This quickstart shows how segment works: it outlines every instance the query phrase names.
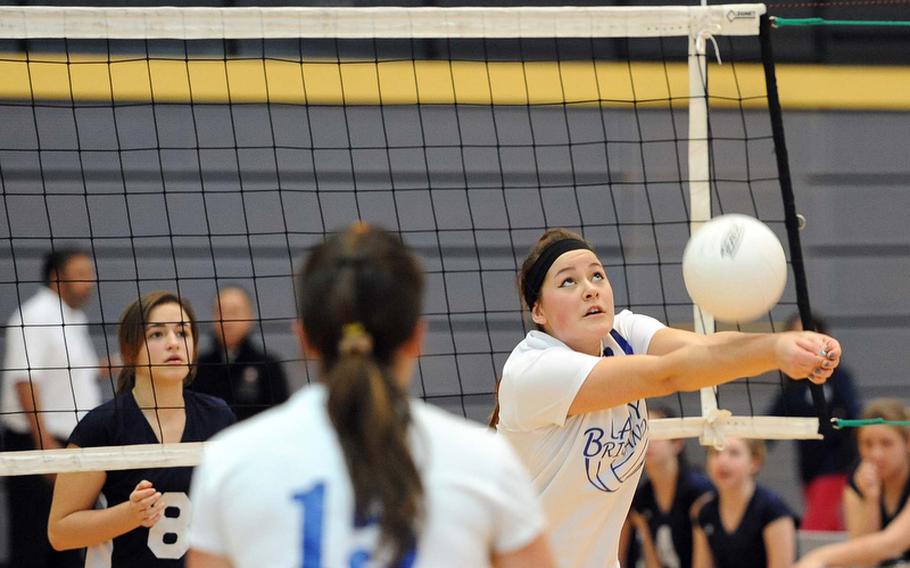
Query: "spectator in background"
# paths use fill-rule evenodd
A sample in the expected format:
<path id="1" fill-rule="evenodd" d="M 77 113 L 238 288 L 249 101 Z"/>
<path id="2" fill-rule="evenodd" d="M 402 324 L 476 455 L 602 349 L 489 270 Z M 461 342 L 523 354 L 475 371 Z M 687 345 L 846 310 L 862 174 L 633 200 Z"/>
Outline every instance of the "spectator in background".
<path id="1" fill-rule="evenodd" d="M 265 351 L 258 348 L 250 338 L 256 319 L 251 298 L 247 291 L 238 286 L 226 286 L 219 291 L 213 310 L 214 341 L 212 347 L 199 357 L 197 376 L 189 386 L 192 390 L 221 398 L 229 404 L 239 420 L 243 420 L 286 400 L 289 395 L 287 380 L 280 362 Z"/>
<path id="2" fill-rule="evenodd" d="M 692 515 L 694 503 L 702 496 L 714 489 L 707 477 L 688 466 L 684 455 L 685 441 L 680 439 L 672 440 L 650 439 L 645 458 L 645 472 L 647 477 L 635 493 L 629 518 L 621 542 L 621 551 L 630 544 L 630 539 L 637 536 L 640 543 L 638 565 L 650 568 L 690 568 L 692 564 Z M 648 409 L 649 420 L 675 417 L 669 409 L 657 406 Z"/>
<path id="3" fill-rule="evenodd" d="M 90 300 L 96 279 L 92 258 L 85 251 L 72 248 L 58 248 L 45 255 L 42 269 L 43 287 L 14 313 L 7 323 L 2 392 L 2 421 L 5 428 L 5 451 L 61 448 L 80 418 L 101 403 L 101 391 L 97 379 L 99 362 L 90 337 L 87 318 L 81 308 Z M 77 550 L 60 553 L 53 550 L 47 537 L 47 520 L 52 498 L 53 476 L 30 475 L 7 477 L 10 536 L 10 566 L 36 568 L 82 566 L 82 552 Z"/>
<path id="4" fill-rule="evenodd" d="M 796 534 L 793 514 L 778 496 L 755 482 L 755 477 L 760 470 L 766 456 L 764 441 L 755 439 L 727 438 L 722 449 L 708 448 L 707 471 L 717 490 L 706 495 L 694 505 L 693 568 L 791 568 L 796 552 Z"/>
<path id="5" fill-rule="evenodd" d="M 818 531 L 844 531 L 842 499 L 850 466 L 857 459 L 853 438 L 847 430 L 832 430 L 826 433 L 823 440 L 798 440 L 798 459 L 805 506 L 800 529 Z M 848 370 L 841 365 L 836 369 L 823 388 L 831 417 L 855 418 L 859 415 L 861 404 L 853 379 Z M 777 398 L 768 414 L 774 416 L 817 416 L 808 385 L 804 382 L 787 381 L 781 394 Z M 812 323 L 816 331 L 826 334 L 830 332 L 824 319 L 815 316 Z M 788 319 L 787 330 L 803 330 L 799 315 L 795 314 Z"/>
<path id="6" fill-rule="evenodd" d="M 849 485 L 844 494 L 845 518 L 851 540 L 815 549 L 801 560 L 799 568 L 819 568 L 827 566 L 906 566 L 910 558 L 910 427 L 892 424 L 861 426 L 856 433 L 861 460 L 850 474 Z M 878 399 L 867 404 L 862 418 L 904 422 L 910 419 L 910 414 L 902 402 L 894 399 Z"/>

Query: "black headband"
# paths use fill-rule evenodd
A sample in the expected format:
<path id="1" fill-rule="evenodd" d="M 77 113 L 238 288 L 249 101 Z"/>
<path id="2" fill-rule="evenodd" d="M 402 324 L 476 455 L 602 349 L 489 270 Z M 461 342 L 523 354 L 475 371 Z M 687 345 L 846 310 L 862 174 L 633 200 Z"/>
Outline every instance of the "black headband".
<path id="1" fill-rule="evenodd" d="M 522 291 L 528 310 L 532 309 L 539 296 L 540 289 L 548 271 L 557 258 L 569 251 L 582 249 L 594 251 L 586 242 L 572 238 L 557 240 L 545 248 L 526 274 Z"/>

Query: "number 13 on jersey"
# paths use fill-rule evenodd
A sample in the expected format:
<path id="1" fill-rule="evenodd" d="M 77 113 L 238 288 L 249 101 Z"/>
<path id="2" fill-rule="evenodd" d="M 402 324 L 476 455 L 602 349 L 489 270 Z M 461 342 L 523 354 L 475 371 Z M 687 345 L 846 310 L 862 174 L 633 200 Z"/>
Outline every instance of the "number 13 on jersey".
<path id="1" fill-rule="evenodd" d="M 325 504 L 326 484 L 321 481 L 308 490 L 294 494 L 293 499 L 301 507 L 302 521 L 301 547 L 302 553 L 302 561 L 301 568 L 323 568 L 322 550 L 323 542 L 323 525 L 325 513 Z M 368 568 L 372 557 L 371 550 L 357 549 L 350 554 L 348 564 L 350 568 Z M 412 568 L 416 557 L 414 551 L 410 551 L 397 568 Z M 357 531 L 367 531 L 378 533 L 375 519 Z M 374 537 L 373 541 L 379 540 Z"/>

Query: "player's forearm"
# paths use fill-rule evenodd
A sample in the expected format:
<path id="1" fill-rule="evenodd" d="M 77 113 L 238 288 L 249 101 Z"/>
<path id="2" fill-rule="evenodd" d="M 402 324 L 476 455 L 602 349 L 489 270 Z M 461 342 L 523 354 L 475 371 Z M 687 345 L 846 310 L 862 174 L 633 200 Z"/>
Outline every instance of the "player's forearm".
<path id="1" fill-rule="evenodd" d="M 763 531 L 763 540 L 767 555 L 767 568 L 791 568 L 795 562 L 796 540 L 796 530 L 794 521 L 789 517 L 783 517 L 771 522 Z"/>
<path id="2" fill-rule="evenodd" d="M 43 419 L 41 415 L 39 403 L 39 387 L 28 381 L 20 381 L 15 384 L 16 394 L 21 408 L 28 422 L 31 434 L 37 448 L 42 449 L 48 449 L 57 448 L 60 446 L 44 425 Z"/>
<path id="3" fill-rule="evenodd" d="M 826 546 L 814 550 L 805 558 L 823 566 L 870 566 L 899 556 L 907 548 L 895 539 L 893 535 L 882 532 L 872 534 L 839 543 Z"/>
<path id="4" fill-rule="evenodd" d="M 691 391 L 728 382 L 737 378 L 757 375 L 776 368 L 775 346 L 778 338 L 771 334 L 750 334 L 737 333 L 725 335 L 721 338 L 687 346 L 671 353 L 662 358 L 667 368 L 668 392 Z"/>
<path id="5" fill-rule="evenodd" d="M 714 568 L 713 560 L 708 543 L 707 539 L 700 529 L 696 528 L 693 531 L 693 551 L 692 568 Z"/>
<path id="6" fill-rule="evenodd" d="M 620 405 L 636 399 L 668 395 L 680 391 L 690 391 L 727 382 L 740 377 L 756 375 L 777 368 L 794 377 L 806 377 L 811 374 L 822 381 L 829 375 L 839 359 L 840 347 L 831 339 L 831 356 L 826 360 L 827 345 L 824 337 L 816 334 L 788 332 L 780 334 L 735 334 L 716 342 L 700 340 L 691 333 L 683 346 L 673 350 L 667 337 L 657 338 L 664 346 L 654 350 L 656 354 L 601 359 L 590 372 L 569 408 L 569 416 Z"/>
<path id="7" fill-rule="evenodd" d="M 856 538 L 879 531 L 881 527 L 881 523 L 879 507 L 877 502 L 861 510 L 853 520 L 847 523 L 848 532 L 851 538 Z"/>
<path id="8" fill-rule="evenodd" d="M 773 356 L 768 361 L 762 360 L 754 354 L 773 350 L 768 346 L 773 345 L 772 336 L 742 334 L 741 338 L 719 345 L 713 345 L 699 340 L 664 355 L 641 355 L 601 359 L 591 372 L 569 408 L 569 416 L 620 405 L 637 399 L 664 396 L 680 391 L 692 390 L 721 383 L 739 377 L 762 372 L 772 367 Z"/>
<path id="9" fill-rule="evenodd" d="M 53 547 L 57 550 L 64 550 L 75 549 L 93 546 L 110 540 L 128 532 L 140 526 L 129 512 L 129 504 L 125 502 L 113 507 L 76 511 L 58 519 L 50 519 L 48 526 L 48 537 Z"/>
<path id="10" fill-rule="evenodd" d="M 878 499 L 866 498 L 858 498 L 850 500 L 846 505 L 845 510 L 845 524 L 848 532 L 851 538 L 856 538 L 879 531 L 881 527 L 880 509 Z"/>
<path id="11" fill-rule="evenodd" d="M 646 529 L 641 531 L 642 545 L 642 552 L 644 559 L 646 568 L 661 568 L 662 564 L 658 555 L 656 549 L 650 530 Z"/>

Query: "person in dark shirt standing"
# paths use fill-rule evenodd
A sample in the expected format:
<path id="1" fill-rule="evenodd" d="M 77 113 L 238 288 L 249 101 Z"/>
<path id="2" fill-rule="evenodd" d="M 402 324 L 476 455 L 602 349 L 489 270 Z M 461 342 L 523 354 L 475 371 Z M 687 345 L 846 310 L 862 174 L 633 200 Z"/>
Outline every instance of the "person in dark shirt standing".
<path id="1" fill-rule="evenodd" d="M 239 286 L 227 286 L 220 290 L 213 309 L 214 342 L 211 348 L 200 355 L 197 376 L 189 388 L 194 391 L 219 397 L 228 403 L 239 420 L 243 420 L 284 401 L 290 396 L 285 374 L 281 364 L 278 360 L 254 344 L 251 337 L 256 319 L 249 293 Z"/>
<path id="2" fill-rule="evenodd" d="M 855 443 L 849 430 L 829 430 L 823 440 L 798 440 L 798 463 L 805 505 L 800 528 L 804 530 L 821 531 L 845 531 L 842 509 L 842 498 L 851 466 L 857 459 Z M 849 370 L 842 365 L 836 369 L 823 387 L 829 411 L 832 416 L 849 419 L 858 418 L 862 406 L 860 398 Z M 795 382 L 788 382 L 768 412 L 772 416 L 816 416 L 816 411 L 808 386 Z M 793 331 L 803 330 L 798 314 L 788 318 L 787 329 Z M 829 330 L 825 321 L 817 316 L 811 321 L 816 331 L 827 334 Z"/>

